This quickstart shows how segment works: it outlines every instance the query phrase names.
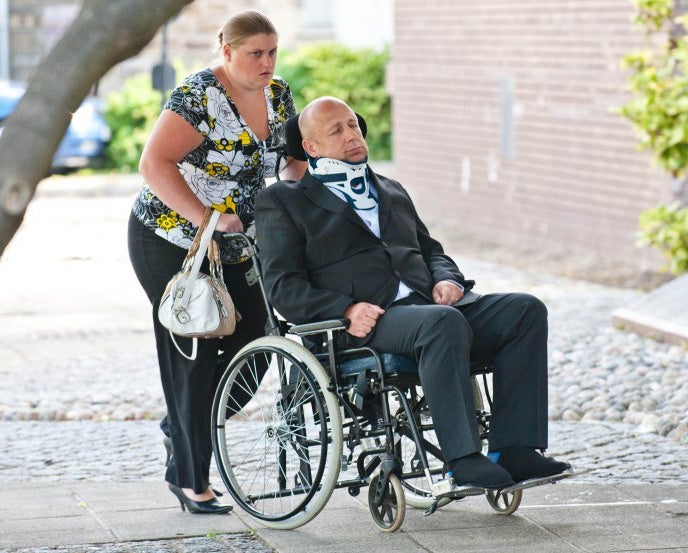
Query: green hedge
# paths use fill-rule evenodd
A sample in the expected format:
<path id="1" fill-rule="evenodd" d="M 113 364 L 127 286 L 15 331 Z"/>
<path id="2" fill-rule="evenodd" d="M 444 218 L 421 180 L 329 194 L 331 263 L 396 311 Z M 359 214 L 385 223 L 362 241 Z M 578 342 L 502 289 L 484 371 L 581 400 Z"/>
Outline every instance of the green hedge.
<path id="1" fill-rule="evenodd" d="M 111 140 L 108 146 L 106 161 L 107 167 L 124 172 L 136 172 L 143 147 L 159 115 L 161 108 L 162 97 L 161 93 L 153 88 L 150 75 L 142 74 L 126 80 L 121 90 L 109 94 L 105 106 L 105 118 L 112 132 Z"/>
<path id="2" fill-rule="evenodd" d="M 676 275 L 688 272 L 688 208 L 682 207 L 677 201 L 669 205 L 659 205 L 640 214 L 640 243 L 650 245 L 660 251 L 667 260 L 666 269 Z"/>
<path id="3" fill-rule="evenodd" d="M 646 48 L 630 51 L 622 60 L 622 67 L 628 71 L 630 99 L 616 111 L 631 122 L 638 132 L 639 146 L 650 150 L 657 164 L 665 170 L 678 182 L 688 177 L 688 14 L 677 8 L 677 3 L 672 0 L 632 0 L 636 10 L 635 25 L 644 31 L 647 41 Z M 667 269 L 676 274 L 688 272 L 688 207 L 675 203 L 668 205 L 660 205 L 640 214 L 640 244 L 648 244 L 661 252 L 668 260 Z"/>
<path id="4" fill-rule="evenodd" d="M 277 73 L 289 83 L 297 107 L 299 111 L 310 101 L 319 96 L 328 95 L 341 98 L 366 119 L 368 130 L 367 142 L 370 148 L 370 158 L 378 160 L 387 160 L 391 158 L 391 103 L 385 87 L 385 69 L 389 59 L 388 50 L 378 51 L 370 49 L 353 49 L 334 43 L 317 43 L 304 45 L 294 52 L 280 53 L 278 64 Z"/>

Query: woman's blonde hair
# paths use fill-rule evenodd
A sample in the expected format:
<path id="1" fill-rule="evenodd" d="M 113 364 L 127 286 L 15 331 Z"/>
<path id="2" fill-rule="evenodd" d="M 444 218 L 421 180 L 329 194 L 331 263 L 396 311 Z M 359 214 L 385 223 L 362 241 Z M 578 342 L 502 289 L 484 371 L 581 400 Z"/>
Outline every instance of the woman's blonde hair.
<path id="1" fill-rule="evenodd" d="M 244 10 L 232 16 L 218 32 L 219 46 L 221 48 L 223 44 L 228 44 L 234 48 L 241 46 L 249 38 L 255 35 L 260 34 L 277 35 L 277 31 L 271 21 L 265 16 L 259 12 L 252 10 Z"/>

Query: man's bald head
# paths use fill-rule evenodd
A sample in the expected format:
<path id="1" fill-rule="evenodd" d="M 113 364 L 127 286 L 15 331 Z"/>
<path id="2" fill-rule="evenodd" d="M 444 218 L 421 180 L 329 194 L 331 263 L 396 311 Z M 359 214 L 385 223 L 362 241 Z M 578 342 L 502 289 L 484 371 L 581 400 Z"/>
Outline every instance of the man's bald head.
<path id="1" fill-rule="evenodd" d="M 313 135 L 313 129 L 317 124 L 317 120 L 322 118 L 327 115 L 328 108 L 336 105 L 347 108 L 355 116 L 353 111 L 343 100 L 330 96 L 321 96 L 308 103 L 302 111 L 298 120 L 299 129 L 303 138 L 311 139 Z"/>
<path id="2" fill-rule="evenodd" d="M 360 162 L 367 159 L 368 148 L 358 123 L 358 119 L 354 111 L 343 101 L 337 98 L 329 96 L 323 96 L 311 101 L 301 112 L 298 122 L 302 138 L 303 148 L 310 157 L 327 157 L 350 162 Z"/>

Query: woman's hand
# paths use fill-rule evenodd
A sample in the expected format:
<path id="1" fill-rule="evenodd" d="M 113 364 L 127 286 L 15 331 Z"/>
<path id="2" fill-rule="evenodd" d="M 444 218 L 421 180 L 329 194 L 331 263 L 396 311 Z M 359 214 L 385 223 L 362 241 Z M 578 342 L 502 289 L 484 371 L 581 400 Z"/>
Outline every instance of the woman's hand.
<path id="1" fill-rule="evenodd" d="M 238 232 L 244 232 L 244 226 L 240 218 L 236 214 L 232 213 L 224 213 L 219 216 L 218 222 L 216 226 L 216 231 L 225 233 Z"/>

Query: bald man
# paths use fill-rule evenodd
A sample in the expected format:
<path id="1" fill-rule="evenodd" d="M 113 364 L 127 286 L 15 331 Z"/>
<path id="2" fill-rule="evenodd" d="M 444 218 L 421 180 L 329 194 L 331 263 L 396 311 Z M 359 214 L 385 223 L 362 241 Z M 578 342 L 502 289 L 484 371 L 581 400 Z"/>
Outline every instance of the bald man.
<path id="1" fill-rule="evenodd" d="M 344 338 L 348 346 L 370 345 L 380 351 L 401 354 L 415 360 L 433 418 L 440 447 L 457 484 L 501 490 L 521 481 L 561 474 L 571 466 L 538 453 L 547 448 L 547 311 L 541 300 L 526 294 L 491 294 L 479 296 L 472 291 L 475 281 L 467 280 L 419 218 L 411 199 L 401 184 L 374 173 L 367 164 L 368 148 L 356 115 L 346 103 L 334 97 L 321 97 L 308 104 L 299 116 L 302 145 L 308 160 L 308 171 L 300 181 L 280 181 L 258 193 L 255 215 L 266 288 L 271 304 L 289 321 L 296 324 L 345 317 L 351 321 Z M 491 360 L 493 365 L 494 403 L 492 413 L 488 456 L 482 455 L 469 372 L 471 360 Z"/>

